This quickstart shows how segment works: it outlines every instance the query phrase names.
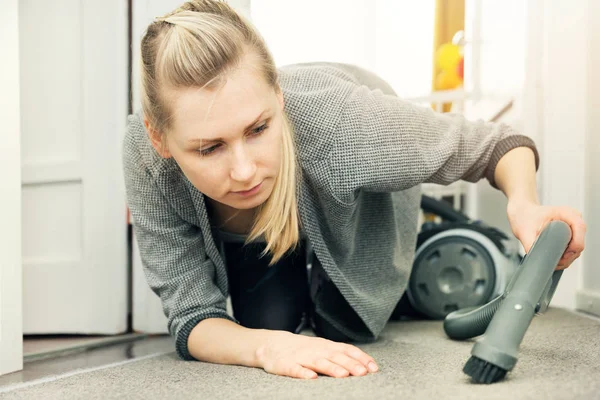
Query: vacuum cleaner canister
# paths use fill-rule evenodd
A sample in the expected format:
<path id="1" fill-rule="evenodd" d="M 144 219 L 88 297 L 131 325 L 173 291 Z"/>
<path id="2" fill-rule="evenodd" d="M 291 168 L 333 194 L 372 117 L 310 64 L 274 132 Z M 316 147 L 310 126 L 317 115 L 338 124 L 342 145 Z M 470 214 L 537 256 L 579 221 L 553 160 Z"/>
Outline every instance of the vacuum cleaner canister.
<path id="1" fill-rule="evenodd" d="M 413 267 L 406 294 L 413 308 L 430 319 L 443 319 L 450 313 L 460 309 L 476 307 L 485 304 L 503 292 L 516 270 L 521 258 L 516 250 L 510 251 L 501 240 L 508 238 L 500 232 L 484 225 L 452 223 L 449 227 L 436 227 L 435 231 L 424 233 L 430 237 L 417 247 Z"/>

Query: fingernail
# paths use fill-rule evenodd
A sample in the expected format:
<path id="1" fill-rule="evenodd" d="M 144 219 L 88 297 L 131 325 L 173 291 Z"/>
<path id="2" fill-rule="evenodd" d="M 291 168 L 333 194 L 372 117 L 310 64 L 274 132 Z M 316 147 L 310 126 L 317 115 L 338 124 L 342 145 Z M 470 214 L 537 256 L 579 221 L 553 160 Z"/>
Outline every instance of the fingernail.
<path id="1" fill-rule="evenodd" d="M 361 366 L 357 366 L 355 369 L 356 373 L 361 374 L 361 375 L 367 373 L 367 369 L 365 367 Z"/>
<path id="2" fill-rule="evenodd" d="M 378 370 L 378 368 L 376 364 L 372 362 L 371 361 L 368 365 L 369 370 L 372 372 L 377 372 Z"/>

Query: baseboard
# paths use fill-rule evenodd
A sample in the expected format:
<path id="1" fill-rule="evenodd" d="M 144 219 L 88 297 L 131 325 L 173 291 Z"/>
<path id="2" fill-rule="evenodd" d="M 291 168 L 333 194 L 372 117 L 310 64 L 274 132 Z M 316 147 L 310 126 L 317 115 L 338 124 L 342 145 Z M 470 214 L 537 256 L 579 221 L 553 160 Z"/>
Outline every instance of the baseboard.
<path id="1" fill-rule="evenodd" d="M 78 342 L 70 345 L 68 341 L 64 344 L 58 344 L 52 348 L 28 353 L 24 353 L 23 358 L 25 362 L 36 361 L 42 359 L 59 357 L 71 353 L 85 351 L 114 345 L 122 343 L 132 342 L 137 340 L 146 339 L 149 334 L 141 333 L 130 333 L 126 334 L 102 337 L 95 339 L 91 339 L 84 342 Z"/>
<path id="2" fill-rule="evenodd" d="M 600 292 L 596 291 L 588 290 L 578 290 L 576 294 L 576 310 L 584 312 L 600 317 Z"/>

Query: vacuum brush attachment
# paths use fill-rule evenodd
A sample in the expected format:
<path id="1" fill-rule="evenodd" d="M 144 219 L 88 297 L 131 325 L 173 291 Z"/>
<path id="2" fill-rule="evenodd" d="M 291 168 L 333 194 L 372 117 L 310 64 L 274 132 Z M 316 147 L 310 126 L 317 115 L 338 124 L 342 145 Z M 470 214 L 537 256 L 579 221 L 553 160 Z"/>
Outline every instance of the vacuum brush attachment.
<path id="1" fill-rule="evenodd" d="M 503 379 L 508 371 L 513 369 L 517 361 L 518 349 L 535 314 L 542 314 L 550 302 L 563 271 L 554 271 L 568 245 L 572 235 L 569 225 L 561 221 L 552 221 L 546 226 L 522 261 L 503 294 L 485 305 L 477 309 L 461 310 L 449 314 L 444 322 L 444 328 L 449 337 L 456 339 L 464 339 L 485 333 L 483 337 L 478 340 L 472 348 L 471 356 L 462 370 L 477 383 L 492 383 Z"/>

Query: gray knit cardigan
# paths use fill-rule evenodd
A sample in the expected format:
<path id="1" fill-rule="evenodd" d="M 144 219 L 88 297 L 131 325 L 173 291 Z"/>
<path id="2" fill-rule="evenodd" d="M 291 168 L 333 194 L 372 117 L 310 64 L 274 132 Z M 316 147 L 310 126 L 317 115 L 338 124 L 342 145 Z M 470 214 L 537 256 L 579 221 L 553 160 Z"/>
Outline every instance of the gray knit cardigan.
<path id="1" fill-rule="evenodd" d="M 296 149 L 302 171 L 298 202 L 302 230 L 329 276 L 366 325 L 369 331 L 354 331 L 330 311 L 330 305 L 317 302 L 316 307 L 327 320 L 355 340 L 375 340 L 384 327 L 407 285 L 414 257 L 422 182 L 449 184 L 458 180 L 475 182 L 486 177 L 495 188 L 494 175 L 496 164 L 507 151 L 520 146 L 531 147 L 536 154 L 536 170 L 540 160 L 534 142 L 505 125 L 468 121 L 460 115 L 440 114 L 398 98 L 388 84 L 370 72 L 350 65 L 327 63 L 308 63 L 279 68 L 279 82 L 284 94 L 286 112 L 295 130 Z M 235 320 L 227 311 L 228 286 L 226 268 L 208 219 L 204 195 L 189 182 L 173 159 L 162 159 L 151 146 L 139 112 L 130 116 L 123 148 L 123 164 L 127 199 L 148 284 L 161 299 L 169 331 L 176 341 L 177 352 L 182 359 L 192 359 L 187 347 L 187 339 L 192 329 L 203 319 L 216 317 Z"/>

